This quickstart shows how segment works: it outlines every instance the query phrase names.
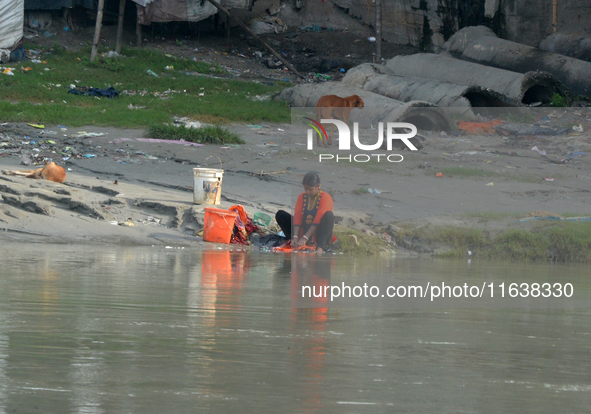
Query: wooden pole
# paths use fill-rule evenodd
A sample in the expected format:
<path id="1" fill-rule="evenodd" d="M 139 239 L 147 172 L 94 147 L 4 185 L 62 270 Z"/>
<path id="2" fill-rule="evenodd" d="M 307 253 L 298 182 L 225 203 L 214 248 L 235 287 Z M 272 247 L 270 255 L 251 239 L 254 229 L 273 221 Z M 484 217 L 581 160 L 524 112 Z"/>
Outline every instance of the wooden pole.
<path id="1" fill-rule="evenodd" d="M 93 42 L 90 60 L 92 63 L 95 59 L 97 54 L 99 41 L 100 41 L 100 34 L 102 26 L 103 12 L 104 4 L 104 0 L 99 0 L 97 10 L 97 15 Z"/>
<path id="2" fill-rule="evenodd" d="M 558 4 L 558 0 L 553 0 L 553 4 L 552 2 L 553 8 L 553 24 L 552 22 L 553 29 L 553 33 L 556 34 L 557 32 L 557 14 Z"/>
<path id="3" fill-rule="evenodd" d="M 375 0 L 376 14 L 376 59 L 378 64 L 381 64 L 382 56 L 381 46 L 382 40 L 382 20 L 381 16 L 382 10 L 382 0 Z"/>
<path id="4" fill-rule="evenodd" d="M 260 42 L 278 59 L 292 72 L 299 77 L 303 79 L 306 79 L 304 75 L 301 74 L 286 60 L 269 45 L 263 40 L 254 33 L 253 31 L 240 21 L 234 17 L 224 8 L 218 3 L 214 0 L 208 0 L 208 1 L 229 18 L 232 19 L 252 36 Z"/>
<path id="5" fill-rule="evenodd" d="M 116 47 L 115 49 L 116 53 L 120 54 L 121 52 L 123 27 L 124 19 L 125 4 L 126 0 L 120 0 L 119 10 L 118 23 L 116 42 Z"/>
<path id="6" fill-rule="evenodd" d="M 139 7 L 141 7 L 142 6 L 136 5 L 137 10 L 136 17 L 136 34 L 137 38 L 136 41 L 136 45 L 137 47 L 141 47 L 142 43 L 142 28 L 139 19 Z"/>

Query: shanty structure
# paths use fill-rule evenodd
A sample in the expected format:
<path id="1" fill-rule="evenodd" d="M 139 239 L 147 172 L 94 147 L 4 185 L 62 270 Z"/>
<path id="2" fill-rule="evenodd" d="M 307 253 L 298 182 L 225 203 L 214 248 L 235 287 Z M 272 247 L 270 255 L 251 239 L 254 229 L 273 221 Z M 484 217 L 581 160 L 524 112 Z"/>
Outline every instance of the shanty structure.
<path id="1" fill-rule="evenodd" d="M 22 44 L 23 34 L 24 10 L 24 0 L 0 0 L 0 62 L 8 61 L 10 57 L 10 53 Z"/>
<path id="2" fill-rule="evenodd" d="M 139 44 L 141 40 L 141 25 L 149 25 L 153 22 L 161 22 L 182 21 L 197 22 L 208 18 L 217 13 L 219 8 L 211 2 L 207 0 L 132 0 L 137 6 L 137 25 L 136 30 Z M 103 12 L 105 0 L 98 0 L 97 9 L 97 15 L 93 45 L 91 53 L 91 62 L 95 59 L 97 52 L 100 33 L 102 26 Z M 254 0 L 220 0 L 217 6 L 225 6 L 225 8 L 243 8 L 248 9 L 252 8 Z M 125 0 L 120 0 L 119 10 L 117 40 L 116 47 L 116 51 L 120 52 L 123 24 L 123 20 L 125 5 Z M 54 1 L 52 0 L 36 0 L 39 1 Z"/>
<path id="3" fill-rule="evenodd" d="M 178 21 L 198 21 L 203 20 L 219 11 L 228 19 L 233 18 L 226 8 L 251 8 L 254 0 L 223 0 L 219 1 L 213 0 L 133 0 L 138 6 L 138 15 L 136 31 L 138 36 L 138 46 L 141 42 L 141 24 L 147 24 L 157 21 L 161 22 Z M 233 20 L 261 43 L 290 70 L 300 78 L 304 78 L 282 55 L 277 52 L 243 23 L 239 20 Z M 98 0 L 97 18 L 90 59 L 92 62 L 96 58 L 102 23 L 104 0 Z M 116 47 L 115 51 L 120 53 L 122 35 L 125 0 L 120 0 L 120 4 Z"/>
<path id="4" fill-rule="evenodd" d="M 140 24 L 149 25 L 153 22 L 184 21 L 195 22 L 203 20 L 217 13 L 217 9 L 213 4 L 206 0 L 131 0 L 139 6 L 137 9 L 138 21 Z M 254 0 L 220 0 L 218 3 L 226 9 L 248 9 L 252 8 Z"/>

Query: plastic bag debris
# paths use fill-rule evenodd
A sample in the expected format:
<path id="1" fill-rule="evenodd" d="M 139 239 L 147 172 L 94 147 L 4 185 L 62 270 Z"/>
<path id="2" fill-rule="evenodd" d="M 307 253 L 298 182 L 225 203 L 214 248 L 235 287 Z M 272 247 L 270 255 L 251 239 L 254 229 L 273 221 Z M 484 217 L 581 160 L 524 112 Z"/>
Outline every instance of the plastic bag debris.
<path id="1" fill-rule="evenodd" d="M 91 96 L 102 97 L 113 98 L 119 95 L 121 93 L 115 90 L 112 86 L 106 89 L 94 88 L 83 88 L 83 90 L 77 87 L 69 90 L 68 93 L 79 95 Z"/>
<path id="2" fill-rule="evenodd" d="M 128 106 L 129 109 L 145 109 L 146 107 L 147 106 L 143 106 L 135 105 L 134 107 L 134 105 L 130 103 Z"/>
<path id="3" fill-rule="evenodd" d="M 69 135 L 70 138 L 83 138 L 100 137 L 106 135 L 105 133 L 95 133 L 83 131 L 80 131 L 80 132 L 73 134 Z"/>

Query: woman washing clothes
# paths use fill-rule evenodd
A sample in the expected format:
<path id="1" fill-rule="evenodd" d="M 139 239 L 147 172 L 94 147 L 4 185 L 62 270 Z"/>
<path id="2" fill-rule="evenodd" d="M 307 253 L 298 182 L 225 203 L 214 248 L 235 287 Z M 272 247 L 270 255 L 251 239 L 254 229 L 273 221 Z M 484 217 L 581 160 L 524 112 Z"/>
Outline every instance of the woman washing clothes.
<path id="1" fill-rule="evenodd" d="M 320 179 L 317 173 L 310 172 L 305 175 L 302 183 L 304 188 L 304 193 L 300 194 L 296 203 L 293 219 L 291 215 L 283 210 L 277 212 L 275 217 L 278 224 L 284 233 L 286 237 L 291 239 L 292 249 L 306 245 L 317 245 L 316 253 L 322 255 L 332 240 L 332 232 L 334 224 L 333 205 L 332 197 L 328 193 L 321 191 Z"/>

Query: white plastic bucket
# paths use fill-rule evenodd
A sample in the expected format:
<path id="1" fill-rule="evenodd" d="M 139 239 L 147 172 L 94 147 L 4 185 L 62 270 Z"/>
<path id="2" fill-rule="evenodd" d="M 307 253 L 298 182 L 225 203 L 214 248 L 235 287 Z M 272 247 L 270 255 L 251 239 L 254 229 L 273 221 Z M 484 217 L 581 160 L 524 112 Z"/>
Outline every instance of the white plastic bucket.
<path id="1" fill-rule="evenodd" d="M 221 191 L 223 175 L 223 170 L 206 168 L 194 168 L 194 204 L 202 204 L 219 205 L 221 201 Z"/>

